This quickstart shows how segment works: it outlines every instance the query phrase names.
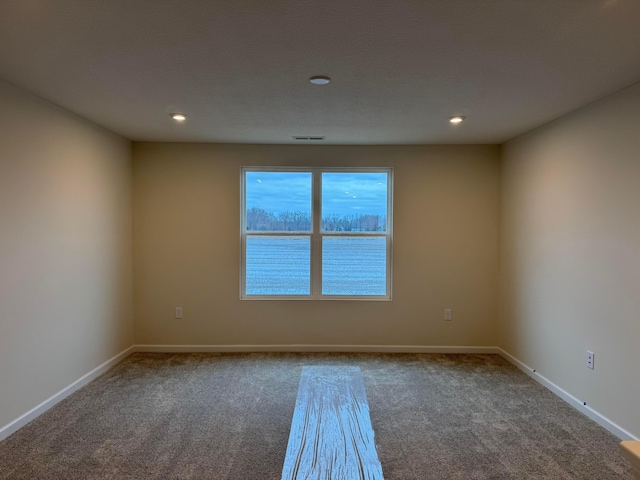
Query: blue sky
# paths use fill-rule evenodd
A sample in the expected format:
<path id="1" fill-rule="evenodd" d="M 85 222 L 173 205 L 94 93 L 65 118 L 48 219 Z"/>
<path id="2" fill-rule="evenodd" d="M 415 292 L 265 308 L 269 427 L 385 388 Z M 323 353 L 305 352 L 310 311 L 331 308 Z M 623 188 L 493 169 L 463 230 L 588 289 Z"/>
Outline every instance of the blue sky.
<path id="1" fill-rule="evenodd" d="M 322 183 L 323 215 L 336 215 L 369 214 L 386 215 L 387 185 L 387 173 L 340 173 L 328 172 L 323 174 Z M 256 207 L 276 213 L 284 211 L 302 211 L 311 213 L 311 172 L 246 172 L 246 203 L 247 209 Z"/>

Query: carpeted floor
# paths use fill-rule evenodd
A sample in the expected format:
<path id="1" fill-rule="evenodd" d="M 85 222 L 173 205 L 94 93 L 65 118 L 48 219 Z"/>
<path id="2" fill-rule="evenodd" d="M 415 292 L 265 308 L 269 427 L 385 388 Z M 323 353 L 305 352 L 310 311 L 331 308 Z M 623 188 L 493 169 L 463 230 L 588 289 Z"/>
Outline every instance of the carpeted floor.
<path id="1" fill-rule="evenodd" d="M 386 480 L 579 479 L 601 480 L 633 478 L 629 465 L 618 455 L 618 439 L 579 413 L 497 355 L 374 354 L 135 354 L 129 357 L 108 372 L 0 443 L 0 479 L 169 479 L 280 480 L 301 371 L 304 365 L 359 365 L 366 387 L 378 452 Z"/>

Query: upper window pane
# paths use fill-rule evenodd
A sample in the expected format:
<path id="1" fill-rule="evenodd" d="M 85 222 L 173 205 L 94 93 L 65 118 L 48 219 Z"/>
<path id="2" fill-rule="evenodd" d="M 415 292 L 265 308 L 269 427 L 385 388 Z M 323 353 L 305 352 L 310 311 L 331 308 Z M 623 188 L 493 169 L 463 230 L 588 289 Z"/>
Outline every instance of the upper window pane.
<path id="1" fill-rule="evenodd" d="M 322 231 L 329 232 L 387 232 L 387 196 L 388 174 L 383 172 L 367 173 L 346 173 L 322 172 Z"/>
<path id="2" fill-rule="evenodd" d="M 246 207 L 245 218 L 245 227 L 247 231 L 280 232 L 310 232 L 312 227 L 311 213 L 312 179 L 312 172 L 279 172 L 247 171 L 245 181 L 245 203 Z"/>

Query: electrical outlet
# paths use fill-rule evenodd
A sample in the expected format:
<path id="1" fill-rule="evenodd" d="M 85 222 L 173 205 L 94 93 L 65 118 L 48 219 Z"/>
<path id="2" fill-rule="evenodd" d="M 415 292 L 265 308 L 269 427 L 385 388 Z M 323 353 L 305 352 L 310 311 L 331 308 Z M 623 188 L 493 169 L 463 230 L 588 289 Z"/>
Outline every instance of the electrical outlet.
<path id="1" fill-rule="evenodd" d="M 590 369 L 594 369 L 594 353 L 590 351 L 587 351 L 586 354 L 586 363 L 588 368 Z"/>
<path id="2" fill-rule="evenodd" d="M 175 318 L 178 319 L 182 319 L 183 317 L 183 308 L 181 307 L 176 307 L 175 310 Z"/>
<path id="3" fill-rule="evenodd" d="M 444 312 L 444 320 L 447 321 L 451 321 L 452 319 L 452 309 L 445 309 Z"/>

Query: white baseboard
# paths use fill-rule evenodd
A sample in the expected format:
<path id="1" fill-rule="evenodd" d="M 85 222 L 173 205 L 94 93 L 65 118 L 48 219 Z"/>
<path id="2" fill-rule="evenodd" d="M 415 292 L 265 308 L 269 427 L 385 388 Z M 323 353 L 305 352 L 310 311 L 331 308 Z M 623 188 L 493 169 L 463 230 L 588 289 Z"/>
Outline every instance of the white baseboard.
<path id="1" fill-rule="evenodd" d="M 135 351 L 140 352 L 163 352 L 167 353 L 192 352 L 349 352 L 360 353 L 364 352 L 379 353 L 446 353 L 469 354 L 498 354 L 498 347 L 486 346 L 475 347 L 459 346 L 413 346 L 391 345 L 330 345 L 298 344 L 296 345 L 134 345 Z"/>
<path id="2" fill-rule="evenodd" d="M 498 354 L 535 380 L 544 386 L 577 410 L 579 411 L 622 440 L 639 440 L 638 438 L 600 413 L 595 410 L 568 392 L 549 380 L 539 373 L 507 352 L 500 348 L 496 348 Z"/>
<path id="3" fill-rule="evenodd" d="M 640 440 L 632 434 L 572 395 L 499 347 L 487 346 L 414 346 L 392 345 L 301 345 L 135 345 L 130 347 L 106 361 L 74 382 L 21 416 L 0 429 L 0 441 L 4 439 L 109 369 L 134 352 L 164 352 L 168 353 L 189 352 L 337 352 L 392 353 L 438 353 L 461 354 L 498 354 L 572 406 L 618 437 L 623 440 Z"/>
<path id="4" fill-rule="evenodd" d="M 31 421 L 55 405 L 99 376 L 113 366 L 135 351 L 135 347 L 131 346 L 103 363 L 60 391 L 5 426 L 0 429 L 0 441 L 6 438 Z"/>

